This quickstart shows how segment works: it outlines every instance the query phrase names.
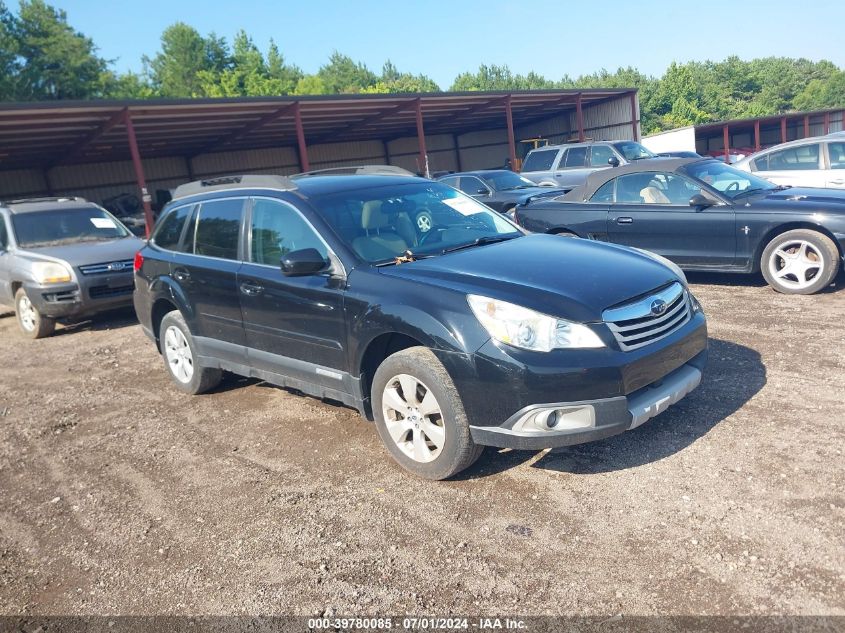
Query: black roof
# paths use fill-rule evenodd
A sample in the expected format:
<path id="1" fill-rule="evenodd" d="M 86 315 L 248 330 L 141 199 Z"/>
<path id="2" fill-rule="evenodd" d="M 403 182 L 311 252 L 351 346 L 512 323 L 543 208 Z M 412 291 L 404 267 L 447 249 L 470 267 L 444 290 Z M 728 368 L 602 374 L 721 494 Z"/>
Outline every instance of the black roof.
<path id="1" fill-rule="evenodd" d="M 657 171 L 668 172 L 673 172 L 682 167 L 692 163 L 701 162 L 719 162 L 712 158 L 658 158 L 638 160 L 626 165 L 598 170 L 589 174 L 584 184 L 576 186 L 564 197 L 568 200 L 585 200 L 591 198 L 594 193 L 608 181 L 625 174 L 653 172 Z"/>

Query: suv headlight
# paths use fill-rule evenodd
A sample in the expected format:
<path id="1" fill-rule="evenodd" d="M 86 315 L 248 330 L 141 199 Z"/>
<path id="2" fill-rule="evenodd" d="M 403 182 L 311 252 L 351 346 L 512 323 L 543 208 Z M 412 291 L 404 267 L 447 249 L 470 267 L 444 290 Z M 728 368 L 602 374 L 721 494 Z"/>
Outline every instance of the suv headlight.
<path id="1" fill-rule="evenodd" d="M 64 265 L 53 262 L 34 262 L 32 265 L 32 272 L 35 279 L 38 283 L 44 284 L 70 282 L 72 280 L 70 272 Z"/>
<path id="2" fill-rule="evenodd" d="M 583 324 L 575 323 L 543 314 L 527 308 L 506 302 L 478 295 L 468 295 L 467 300 L 473 313 L 492 338 L 500 342 L 527 350 L 548 352 L 553 349 L 596 348 L 604 347 L 604 343 L 593 330 Z"/>

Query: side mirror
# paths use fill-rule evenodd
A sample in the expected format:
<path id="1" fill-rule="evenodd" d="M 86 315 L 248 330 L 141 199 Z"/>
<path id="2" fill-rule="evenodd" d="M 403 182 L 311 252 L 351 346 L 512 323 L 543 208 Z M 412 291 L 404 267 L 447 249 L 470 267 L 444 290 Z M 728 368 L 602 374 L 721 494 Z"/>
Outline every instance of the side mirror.
<path id="1" fill-rule="evenodd" d="M 621 164 L 620 163 L 619 159 L 615 156 L 611 156 L 608 160 L 608 164 L 612 167 L 617 167 Z"/>
<path id="2" fill-rule="evenodd" d="M 329 261 L 314 248 L 307 248 L 289 252 L 281 258 L 281 270 L 285 276 L 301 276 L 315 274 L 324 270 L 329 266 Z"/>
<path id="3" fill-rule="evenodd" d="M 698 209 L 702 209 L 713 205 L 714 203 L 708 198 L 702 194 L 696 194 L 691 197 L 689 201 L 689 205 Z"/>
<path id="4" fill-rule="evenodd" d="M 486 196 L 491 194 L 490 190 L 486 188 L 480 188 L 476 191 L 478 195 L 484 195 Z"/>

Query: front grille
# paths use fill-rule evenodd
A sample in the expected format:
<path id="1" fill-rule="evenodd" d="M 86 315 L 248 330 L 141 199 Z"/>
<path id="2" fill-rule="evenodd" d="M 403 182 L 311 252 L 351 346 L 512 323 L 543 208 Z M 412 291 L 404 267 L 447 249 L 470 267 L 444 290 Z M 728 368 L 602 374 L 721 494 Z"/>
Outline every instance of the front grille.
<path id="1" fill-rule="evenodd" d="M 79 268 L 84 275 L 91 275 L 108 273 L 125 272 L 132 271 L 133 267 L 133 262 L 132 258 L 127 260 L 119 260 L 115 261 L 81 266 Z"/>
<path id="2" fill-rule="evenodd" d="M 49 293 L 43 293 L 44 300 L 50 303 L 72 302 L 77 300 L 77 290 L 69 290 L 67 291 Z"/>
<path id="3" fill-rule="evenodd" d="M 115 287 L 103 286 L 96 286 L 89 288 L 89 296 L 93 299 L 112 297 L 130 294 L 134 291 L 134 284 Z"/>
<path id="4" fill-rule="evenodd" d="M 604 311 L 603 319 L 612 332 L 622 350 L 629 351 L 648 345 L 668 336 L 688 322 L 692 316 L 689 295 L 680 283 L 676 283 L 652 295 L 625 305 Z M 662 303 L 666 308 L 658 314 L 652 309 Z"/>

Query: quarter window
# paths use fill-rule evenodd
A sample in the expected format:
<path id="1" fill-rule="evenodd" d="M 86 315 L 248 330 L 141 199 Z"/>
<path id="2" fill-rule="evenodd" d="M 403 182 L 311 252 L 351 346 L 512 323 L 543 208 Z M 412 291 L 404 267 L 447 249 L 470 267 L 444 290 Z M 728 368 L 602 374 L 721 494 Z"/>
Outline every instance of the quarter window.
<path id="1" fill-rule="evenodd" d="M 819 169 L 819 152 L 820 148 L 819 144 L 809 144 L 796 147 L 792 147 L 780 150 L 774 151 L 765 156 L 758 158 L 755 162 L 758 169 L 762 171 L 807 170 L 815 170 Z"/>
<path id="2" fill-rule="evenodd" d="M 264 199 L 255 199 L 252 213 L 250 246 L 251 262 L 279 267 L 281 258 L 290 252 L 309 248 L 313 248 L 328 259 L 328 249 L 312 228 L 300 214 L 288 205 L 276 201 Z"/>
<path id="3" fill-rule="evenodd" d="M 533 151 L 529 153 L 523 165 L 522 172 L 547 171 L 551 169 L 559 150 L 551 150 Z"/>
<path id="4" fill-rule="evenodd" d="M 242 215 L 243 199 L 227 199 L 201 203 L 196 229 L 194 253 L 200 255 L 234 260 L 238 259 L 238 241 Z"/>
<path id="5" fill-rule="evenodd" d="M 185 246 L 182 242 L 182 236 L 185 223 L 194 205 L 185 205 L 174 210 L 167 214 L 158 225 L 152 239 L 153 243 L 164 249 L 176 251 L 185 251 Z M 191 243 L 188 239 L 188 247 Z"/>

